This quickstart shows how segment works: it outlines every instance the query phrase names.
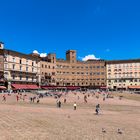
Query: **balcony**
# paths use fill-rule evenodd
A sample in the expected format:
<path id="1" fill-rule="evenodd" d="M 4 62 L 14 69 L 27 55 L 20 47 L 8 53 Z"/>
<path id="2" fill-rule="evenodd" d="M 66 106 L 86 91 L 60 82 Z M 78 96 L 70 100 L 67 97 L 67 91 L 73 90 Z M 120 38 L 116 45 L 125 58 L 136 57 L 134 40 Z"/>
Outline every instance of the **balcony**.
<path id="1" fill-rule="evenodd" d="M 28 74 L 26 73 L 33 74 L 37 74 L 37 72 L 25 71 L 12 69 L 8 69 L 12 72 L 17 73 L 23 73 Z"/>
<path id="2" fill-rule="evenodd" d="M 37 82 L 37 79 L 31 80 L 21 79 L 23 80 L 17 79 L 11 79 L 11 81 L 16 82 L 20 81 L 23 82 Z"/>

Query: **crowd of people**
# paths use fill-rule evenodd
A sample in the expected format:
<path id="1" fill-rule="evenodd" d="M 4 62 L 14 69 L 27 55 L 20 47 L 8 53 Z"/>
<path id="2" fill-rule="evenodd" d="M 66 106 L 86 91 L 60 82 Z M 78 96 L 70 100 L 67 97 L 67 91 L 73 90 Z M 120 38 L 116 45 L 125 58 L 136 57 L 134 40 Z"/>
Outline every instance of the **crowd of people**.
<path id="1" fill-rule="evenodd" d="M 79 102 L 79 100 L 83 100 L 83 103 L 86 104 L 88 103 L 88 98 L 93 97 L 95 97 L 98 101 L 99 97 L 100 99 L 101 97 L 104 102 L 106 99 L 111 97 L 112 99 L 112 96 L 110 96 L 109 92 L 103 91 L 83 91 L 85 92 L 77 91 L 71 91 L 67 92 L 58 92 L 58 95 L 60 95 L 56 97 L 55 95 L 56 100 L 56 104 L 57 108 L 61 108 L 63 104 L 64 105 L 68 103 L 66 102 L 69 101 L 69 97 L 67 97 L 71 94 L 73 94 L 75 97 L 73 104 L 73 110 L 77 110 L 77 105 Z M 95 105 L 95 114 L 98 115 L 99 115 L 101 106 L 99 103 Z M 84 96 L 81 96 L 82 95 Z"/>
<path id="2" fill-rule="evenodd" d="M 101 107 L 104 105 L 99 104 L 107 101 L 106 100 L 109 98 L 113 98 L 113 94 L 112 96 L 111 92 L 103 91 L 48 91 L 47 94 L 37 93 L 29 93 L 25 92 L 9 93 L 3 93 L 1 94 L 2 99 L 2 103 L 7 103 L 9 98 L 13 97 L 13 98 L 17 103 L 24 102 L 34 104 L 34 103 L 38 104 L 41 103 L 42 99 L 42 98 L 46 98 L 50 95 L 49 97 L 54 98 L 54 101 L 56 101 L 56 107 L 59 108 L 59 109 L 68 104 L 70 104 L 72 109 L 75 111 L 77 111 L 80 107 L 81 104 L 86 106 L 86 105 L 90 104 L 92 99 L 95 99 L 93 100 L 97 102 L 93 104 L 93 112 L 95 115 L 99 115 L 102 114 Z M 122 134 L 122 130 L 119 128 L 117 132 L 118 134 Z M 104 128 L 102 128 L 102 133 L 106 133 L 106 129 Z M 118 100 L 122 100 L 122 97 L 124 96 L 119 96 Z M 70 115 L 68 115 L 68 118 L 70 118 Z M 47 96 L 45 96 L 46 94 Z"/>
<path id="3" fill-rule="evenodd" d="M 100 97 L 104 101 L 108 98 L 110 94 L 108 92 L 104 91 L 64 91 L 62 92 L 58 91 L 60 92 L 49 91 L 48 95 L 49 94 L 54 95 L 56 96 L 52 96 L 56 99 L 56 106 L 57 108 L 61 108 L 63 104 L 64 105 L 67 104 L 68 99 L 69 100 L 68 96 L 70 95 L 68 94 L 72 94 L 76 97 L 75 98 L 73 102 L 73 110 L 77 110 L 77 106 L 79 102 L 79 100 L 83 100 L 83 103 L 86 104 L 88 103 L 88 98 L 93 97 L 94 97 L 98 100 Z M 3 93 L 2 100 L 2 102 L 6 102 L 8 97 L 12 95 L 14 95 L 15 99 L 16 102 L 23 101 L 27 100 L 25 101 L 31 103 L 38 103 L 36 104 L 40 103 L 40 99 L 46 96 L 43 94 L 35 93 L 37 94 L 28 94 L 25 92 L 18 92 L 16 93 Z M 100 105 L 99 103 L 94 106 L 95 110 L 95 114 L 98 115 L 99 115 L 100 111 Z"/>
<path id="4" fill-rule="evenodd" d="M 28 95 L 28 94 L 24 92 L 25 93 L 19 92 L 17 93 L 3 93 L 2 98 L 2 102 L 6 102 L 5 103 L 7 102 L 7 98 L 10 98 L 10 96 L 14 96 L 15 97 L 15 101 L 17 102 L 21 101 L 25 101 L 25 100 L 30 102 L 31 103 L 36 103 L 34 102 L 39 103 L 40 101 L 39 97 L 40 98 L 42 98 L 38 95 L 32 95 L 34 96 Z"/>

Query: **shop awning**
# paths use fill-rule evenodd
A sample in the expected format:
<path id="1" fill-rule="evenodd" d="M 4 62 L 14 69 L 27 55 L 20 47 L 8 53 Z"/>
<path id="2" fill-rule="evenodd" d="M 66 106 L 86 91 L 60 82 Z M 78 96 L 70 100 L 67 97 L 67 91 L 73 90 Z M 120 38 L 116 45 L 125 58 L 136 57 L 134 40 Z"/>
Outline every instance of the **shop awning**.
<path id="1" fill-rule="evenodd" d="M 40 87 L 43 89 L 48 89 L 48 87 Z"/>
<path id="2" fill-rule="evenodd" d="M 102 86 L 102 87 L 99 88 L 101 89 L 107 89 L 107 87 L 106 86 Z"/>
<path id="3" fill-rule="evenodd" d="M 61 86 L 59 87 L 59 86 L 55 88 L 57 89 L 66 89 L 66 87 Z"/>
<path id="4" fill-rule="evenodd" d="M 128 86 L 129 89 L 140 89 L 140 86 Z"/>
<path id="5" fill-rule="evenodd" d="M 12 84 L 12 87 L 15 89 L 27 89 L 26 85 L 16 84 Z"/>
<path id="6" fill-rule="evenodd" d="M 24 84 L 23 84 L 12 84 L 12 87 L 15 89 L 37 89 L 40 88 L 36 85 Z"/>
<path id="7" fill-rule="evenodd" d="M 57 87 L 49 86 L 42 86 L 41 88 L 43 89 L 47 89 L 51 90 L 56 88 Z"/>
<path id="8" fill-rule="evenodd" d="M 3 90 L 7 88 L 4 86 L 0 86 L 0 90 Z"/>
<path id="9" fill-rule="evenodd" d="M 66 88 L 69 90 L 76 90 L 80 89 L 80 87 L 74 86 L 70 86 Z"/>
<path id="10" fill-rule="evenodd" d="M 42 86 L 43 89 L 51 89 L 49 90 L 54 89 L 62 89 L 75 90 L 80 89 L 80 87 L 76 86 Z"/>
<path id="11" fill-rule="evenodd" d="M 26 86 L 30 89 L 38 89 L 40 88 L 36 85 L 28 85 Z"/>

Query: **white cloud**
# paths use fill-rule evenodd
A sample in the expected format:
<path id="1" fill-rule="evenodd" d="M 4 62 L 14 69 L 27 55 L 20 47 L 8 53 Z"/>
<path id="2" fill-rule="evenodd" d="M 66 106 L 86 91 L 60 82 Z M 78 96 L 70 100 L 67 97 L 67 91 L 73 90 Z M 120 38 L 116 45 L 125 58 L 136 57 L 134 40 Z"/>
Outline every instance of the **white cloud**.
<path id="1" fill-rule="evenodd" d="M 36 50 L 34 50 L 33 52 L 34 54 L 38 54 L 40 53 Z"/>
<path id="2" fill-rule="evenodd" d="M 47 55 L 47 53 L 40 53 L 40 57 L 46 57 Z"/>
<path id="3" fill-rule="evenodd" d="M 99 60 L 101 58 L 96 58 L 94 54 L 90 54 L 82 58 L 82 61 L 86 61 L 90 59 Z"/>
<path id="4" fill-rule="evenodd" d="M 40 53 L 36 50 L 34 50 L 33 53 L 35 54 L 39 54 L 41 58 L 42 57 L 46 57 L 47 55 L 47 53 Z"/>

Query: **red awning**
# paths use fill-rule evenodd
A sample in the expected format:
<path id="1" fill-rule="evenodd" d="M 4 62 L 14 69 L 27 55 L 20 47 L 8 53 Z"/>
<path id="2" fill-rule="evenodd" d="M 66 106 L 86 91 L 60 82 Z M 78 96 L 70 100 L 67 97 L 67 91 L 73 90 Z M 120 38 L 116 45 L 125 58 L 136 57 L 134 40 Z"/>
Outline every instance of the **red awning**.
<path id="1" fill-rule="evenodd" d="M 40 88 L 36 85 L 25 85 L 30 89 L 38 89 Z"/>
<path id="2" fill-rule="evenodd" d="M 4 86 L 0 86 L 0 90 L 1 89 L 3 90 L 7 88 Z"/>
<path id="3" fill-rule="evenodd" d="M 61 86 L 59 87 L 59 86 L 55 88 L 57 89 L 66 89 L 66 87 Z"/>
<path id="4" fill-rule="evenodd" d="M 128 86 L 129 89 L 140 89 L 140 86 Z"/>
<path id="5" fill-rule="evenodd" d="M 62 87 L 58 86 L 42 86 L 43 89 L 51 89 L 49 90 L 56 89 L 66 89 L 66 87 L 60 86 Z"/>
<path id="6" fill-rule="evenodd" d="M 36 85 L 32 85 L 24 84 L 12 84 L 12 87 L 15 89 L 37 89 L 40 88 Z"/>
<path id="7" fill-rule="evenodd" d="M 40 87 L 43 89 L 48 89 L 48 87 Z"/>
<path id="8" fill-rule="evenodd" d="M 47 86 L 42 86 L 41 88 L 45 89 L 49 89 L 50 90 L 55 89 L 55 87 Z"/>
<path id="9" fill-rule="evenodd" d="M 68 90 L 75 90 L 80 89 L 80 87 L 72 86 L 67 87 Z"/>
<path id="10" fill-rule="evenodd" d="M 27 89 L 26 85 L 16 84 L 12 84 L 12 87 L 15 89 Z"/>
<path id="11" fill-rule="evenodd" d="M 106 86 L 102 86 L 102 87 L 99 88 L 101 89 L 107 89 L 107 87 Z"/>
<path id="12" fill-rule="evenodd" d="M 43 89 L 51 89 L 49 90 L 54 89 L 66 89 L 73 90 L 80 89 L 80 87 L 76 86 L 42 86 Z"/>

